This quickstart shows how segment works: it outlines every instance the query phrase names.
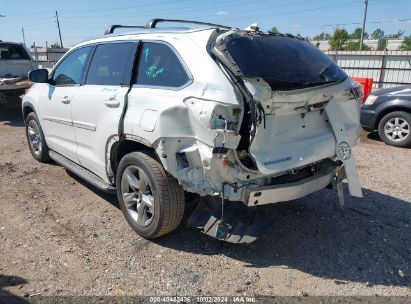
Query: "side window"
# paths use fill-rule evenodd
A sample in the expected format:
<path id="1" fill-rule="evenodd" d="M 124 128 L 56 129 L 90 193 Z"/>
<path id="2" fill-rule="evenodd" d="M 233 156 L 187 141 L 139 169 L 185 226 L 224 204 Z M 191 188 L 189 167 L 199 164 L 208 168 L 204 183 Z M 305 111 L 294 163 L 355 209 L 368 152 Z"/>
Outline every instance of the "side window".
<path id="1" fill-rule="evenodd" d="M 88 72 L 85 84 L 104 85 L 120 85 L 130 81 L 131 73 L 133 63 L 129 57 L 133 54 L 132 50 L 135 50 L 135 43 L 109 43 L 102 45 L 98 45 L 94 53 Z"/>
<path id="2" fill-rule="evenodd" d="M 139 63 L 137 79 L 136 83 L 139 85 L 150 86 L 173 87 L 180 87 L 188 82 L 190 79 L 180 60 L 172 49 L 168 46 L 162 43 L 145 42 L 143 45 Z"/>
<path id="3" fill-rule="evenodd" d="M 53 84 L 58 85 L 71 85 L 80 84 L 85 68 L 86 64 L 92 48 L 91 46 L 87 46 L 76 50 L 69 54 L 58 66 L 55 70 L 52 77 Z"/>

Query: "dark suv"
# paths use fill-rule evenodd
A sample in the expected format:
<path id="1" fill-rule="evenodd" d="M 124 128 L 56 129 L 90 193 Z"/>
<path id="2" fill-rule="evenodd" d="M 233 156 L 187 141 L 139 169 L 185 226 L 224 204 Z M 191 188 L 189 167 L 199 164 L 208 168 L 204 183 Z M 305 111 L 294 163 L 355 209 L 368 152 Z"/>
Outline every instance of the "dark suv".
<path id="1" fill-rule="evenodd" d="M 368 96 L 361 109 L 361 114 L 360 118 L 363 129 L 372 132 L 377 130 L 381 139 L 387 144 L 399 147 L 404 147 L 411 146 L 411 137 L 410 133 L 411 121 L 411 86 L 401 86 L 399 87 L 385 89 L 374 92 Z"/>

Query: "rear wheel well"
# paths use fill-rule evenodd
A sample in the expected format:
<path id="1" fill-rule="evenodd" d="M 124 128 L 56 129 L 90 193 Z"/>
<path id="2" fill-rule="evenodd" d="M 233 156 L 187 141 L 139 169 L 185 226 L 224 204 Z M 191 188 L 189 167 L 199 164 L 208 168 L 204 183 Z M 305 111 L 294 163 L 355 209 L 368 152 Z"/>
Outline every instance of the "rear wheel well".
<path id="1" fill-rule="evenodd" d="M 380 113 L 379 114 L 375 122 L 374 130 L 378 130 L 378 126 L 382 118 L 389 113 L 397 111 L 407 112 L 407 113 L 411 114 L 411 109 L 401 106 L 393 106 L 395 107 L 390 107 L 384 110 Z"/>
<path id="2" fill-rule="evenodd" d="M 161 163 L 154 149 L 146 145 L 133 140 L 125 140 L 121 140 L 117 142 L 112 146 L 110 154 L 110 164 L 115 177 L 116 175 L 118 166 L 122 158 L 129 153 L 134 152 L 144 151 L 150 156 L 157 160 Z"/>

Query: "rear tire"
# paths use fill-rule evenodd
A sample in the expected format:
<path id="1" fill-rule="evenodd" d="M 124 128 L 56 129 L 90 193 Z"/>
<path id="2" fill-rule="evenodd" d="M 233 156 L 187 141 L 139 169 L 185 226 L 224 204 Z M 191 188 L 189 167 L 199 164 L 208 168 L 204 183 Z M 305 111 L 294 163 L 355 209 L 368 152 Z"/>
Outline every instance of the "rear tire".
<path id="1" fill-rule="evenodd" d="M 411 146 L 411 114 L 406 112 L 399 111 L 395 111 L 387 114 L 380 120 L 378 127 L 378 132 L 380 137 L 386 144 L 398 147 L 406 147 Z"/>
<path id="2" fill-rule="evenodd" d="M 134 152 L 124 156 L 121 160 L 118 168 L 116 180 L 118 200 L 122 211 L 127 221 L 136 233 L 145 238 L 150 239 L 156 238 L 169 233 L 178 227 L 182 220 L 184 213 L 184 192 L 175 178 L 166 173 L 162 165 L 156 160 L 143 152 Z"/>
<path id="3" fill-rule="evenodd" d="M 32 112 L 28 114 L 28 115 L 25 121 L 25 127 L 27 140 L 30 151 L 33 157 L 38 161 L 43 163 L 49 161 L 49 149 L 46 143 L 45 138 L 36 114 Z"/>

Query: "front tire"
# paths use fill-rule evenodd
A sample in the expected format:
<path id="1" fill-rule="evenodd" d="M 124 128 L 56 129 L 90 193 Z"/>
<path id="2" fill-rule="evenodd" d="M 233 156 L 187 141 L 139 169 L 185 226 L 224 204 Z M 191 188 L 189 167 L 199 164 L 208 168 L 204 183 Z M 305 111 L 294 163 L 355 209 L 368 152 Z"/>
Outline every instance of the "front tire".
<path id="1" fill-rule="evenodd" d="M 411 146 L 411 114 L 406 112 L 399 111 L 395 111 L 387 114 L 380 120 L 378 128 L 378 132 L 380 137 L 386 144 L 398 147 L 406 147 Z"/>
<path id="2" fill-rule="evenodd" d="M 145 238 L 150 239 L 156 238 L 171 232 L 178 227 L 182 220 L 184 212 L 184 192 L 175 178 L 166 173 L 161 164 L 156 160 L 143 152 L 133 152 L 123 157 L 118 168 L 116 180 L 118 200 L 122 211 L 127 221 L 136 233 Z"/>
<path id="3" fill-rule="evenodd" d="M 30 151 L 33 157 L 38 161 L 43 163 L 49 161 L 49 150 L 46 143 L 44 135 L 37 117 L 35 113 L 31 111 L 28 115 L 25 121 L 26 136 Z"/>

